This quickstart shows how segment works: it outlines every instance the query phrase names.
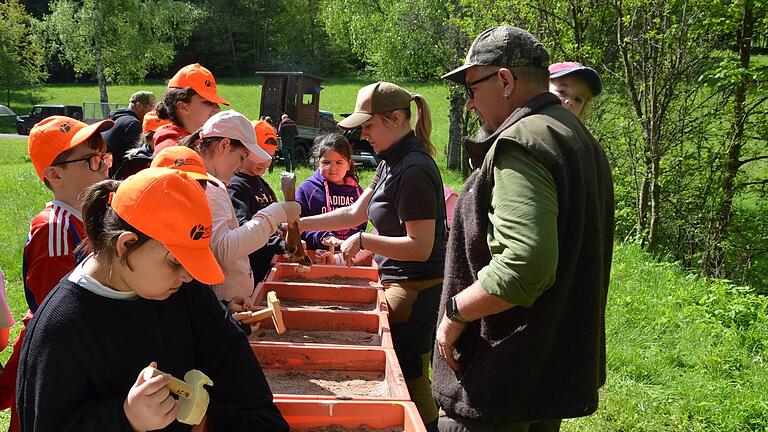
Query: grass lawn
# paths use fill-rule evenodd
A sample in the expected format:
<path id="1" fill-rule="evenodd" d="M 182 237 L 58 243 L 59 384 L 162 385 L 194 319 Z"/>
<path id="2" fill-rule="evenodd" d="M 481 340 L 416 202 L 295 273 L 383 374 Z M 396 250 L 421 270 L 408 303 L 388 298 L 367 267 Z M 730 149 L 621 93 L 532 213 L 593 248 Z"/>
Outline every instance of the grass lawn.
<path id="1" fill-rule="evenodd" d="M 768 431 L 768 368 L 768 298 L 753 295 L 748 289 L 729 286 L 724 283 L 709 283 L 685 274 L 673 264 L 656 263 L 633 245 L 616 245 L 606 320 L 607 331 L 608 382 L 601 392 L 601 406 L 596 414 L 587 418 L 565 421 L 562 430 L 571 432 L 686 431 Z M 26 141 L 0 140 L 0 265 L 6 273 L 8 301 L 15 317 L 20 320 L 26 309 L 21 280 L 21 255 L 31 217 L 39 211 L 50 198 L 50 192 L 38 181 L 26 154 Z M 275 190 L 279 190 L 279 169 L 266 177 Z M 0 411 L 0 431 L 7 428 L 9 413 Z M 305 167 L 298 171 L 299 180 L 305 179 L 312 171 Z M 364 171 L 361 175 L 363 185 L 369 181 L 372 171 Z M 460 185 L 460 177 L 448 182 L 457 189 Z M 10 338 L 15 339 L 20 325 L 15 325 Z M 0 357 L 4 363 L 10 354 L 7 349 Z"/>

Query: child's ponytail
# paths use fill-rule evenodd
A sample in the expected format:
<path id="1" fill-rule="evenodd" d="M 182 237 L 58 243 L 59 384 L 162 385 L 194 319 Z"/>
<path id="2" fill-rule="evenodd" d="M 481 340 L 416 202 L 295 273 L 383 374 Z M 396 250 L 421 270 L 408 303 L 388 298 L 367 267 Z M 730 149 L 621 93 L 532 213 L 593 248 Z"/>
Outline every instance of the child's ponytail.
<path id="1" fill-rule="evenodd" d="M 120 182 L 115 180 L 105 180 L 91 186 L 86 192 L 84 201 L 82 214 L 87 236 L 80 246 L 81 250 L 88 252 L 101 253 L 107 245 L 105 243 L 105 225 L 110 213 L 115 216 L 109 204 L 111 194 L 117 190 Z"/>
<path id="2" fill-rule="evenodd" d="M 127 264 L 127 256 L 151 238 L 134 228 L 115 213 L 110 204 L 111 198 L 118 188 L 121 182 L 116 180 L 105 180 L 91 186 L 86 192 L 82 211 L 87 237 L 78 247 L 76 253 L 93 253 L 109 260 L 117 255 L 117 239 L 123 232 L 134 232 L 138 237 L 137 241 L 133 242 L 121 258 L 123 262 Z"/>

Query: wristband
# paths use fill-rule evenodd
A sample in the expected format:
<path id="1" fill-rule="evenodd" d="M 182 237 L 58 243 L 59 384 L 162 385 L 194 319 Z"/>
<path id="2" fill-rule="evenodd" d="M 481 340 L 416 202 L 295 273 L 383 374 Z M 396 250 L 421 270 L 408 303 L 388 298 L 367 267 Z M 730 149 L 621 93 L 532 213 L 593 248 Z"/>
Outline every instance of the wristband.
<path id="1" fill-rule="evenodd" d="M 362 236 L 363 232 L 361 230 L 358 235 L 358 241 L 359 249 L 361 250 L 365 250 L 362 243 Z"/>

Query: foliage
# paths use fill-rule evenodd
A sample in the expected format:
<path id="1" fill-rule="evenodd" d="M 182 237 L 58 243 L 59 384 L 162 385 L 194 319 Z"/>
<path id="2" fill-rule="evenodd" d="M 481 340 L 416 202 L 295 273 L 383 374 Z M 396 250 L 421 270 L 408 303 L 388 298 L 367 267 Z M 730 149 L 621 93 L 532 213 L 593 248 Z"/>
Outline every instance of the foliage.
<path id="1" fill-rule="evenodd" d="M 201 15 L 198 9 L 182 1 L 168 0 L 147 1 L 143 0 L 55 0 L 50 6 L 52 13 L 46 17 L 47 29 L 64 59 L 72 64 L 77 74 L 96 76 L 102 89 L 102 102 L 106 102 L 106 82 L 125 82 L 143 79 L 151 70 L 168 66 L 175 56 L 175 43 L 185 40 Z"/>
<path id="2" fill-rule="evenodd" d="M 39 37 L 37 21 L 27 13 L 23 5 L 17 0 L 8 0 L 0 3 L 0 82 L 6 91 L 6 105 L 10 105 L 11 90 L 15 86 L 22 84 L 31 84 L 39 82 L 47 77 L 44 59 L 45 59 L 43 47 Z"/>

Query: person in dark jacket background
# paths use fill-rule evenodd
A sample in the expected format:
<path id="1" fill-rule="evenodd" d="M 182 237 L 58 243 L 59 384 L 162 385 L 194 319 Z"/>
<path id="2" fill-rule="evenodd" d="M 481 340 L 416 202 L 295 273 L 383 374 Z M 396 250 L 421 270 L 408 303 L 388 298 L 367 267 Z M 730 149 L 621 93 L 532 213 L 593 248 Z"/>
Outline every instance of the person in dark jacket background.
<path id="1" fill-rule="evenodd" d="M 351 156 L 351 147 L 348 141 L 341 135 L 336 133 L 318 136 L 315 140 L 313 151 L 313 158 L 317 161 L 318 169 L 297 188 L 295 200 L 301 205 L 303 217 L 321 214 L 343 207 L 351 205 L 359 198 L 363 191 L 356 177 Z M 340 240 L 344 240 L 361 231 L 366 231 L 367 221 L 358 226 L 346 229 L 332 231 L 324 230 L 303 232 L 301 236 L 309 250 L 328 249 L 321 241 L 328 236 L 333 236 Z"/>
<path id="2" fill-rule="evenodd" d="M 266 169 L 271 165 L 271 161 L 258 163 L 246 158 L 242 167 L 231 179 L 227 186 L 239 225 L 241 225 L 252 218 L 254 214 L 271 204 L 278 201 L 274 191 L 262 176 Z M 276 254 L 284 254 L 284 243 L 278 234 L 273 234 L 264 246 L 248 255 L 255 284 L 263 280 L 270 268 L 270 263 Z M 277 136 L 273 127 L 266 120 L 252 121 L 256 133 L 258 145 L 273 158 L 277 148 Z"/>
<path id="3" fill-rule="evenodd" d="M 298 129 L 296 123 L 286 114 L 282 114 L 281 121 L 278 126 L 277 131 L 281 141 L 281 147 L 280 151 L 284 159 L 286 170 L 292 173 L 294 165 L 298 162 L 295 158 L 295 140 L 298 133 Z"/>
<path id="4" fill-rule="evenodd" d="M 152 92 L 146 91 L 138 91 L 131 96 L 128 108 L 115 110 L 109 114 L 109 118 L 115 122 L 115 126 L 102 134 L 103 138 L 106 143 L 108 151 L 112 153 L 113 157 L 113 164 L 109 171 L 109 176 L 114 177 L 115 173 L 119 170 L 125 158 L 125 154 L 132 148 L 136 147 L 142 132 L 142 123 L 145 115 L 152 110 L 156 102 L 155 96 Z"/>

